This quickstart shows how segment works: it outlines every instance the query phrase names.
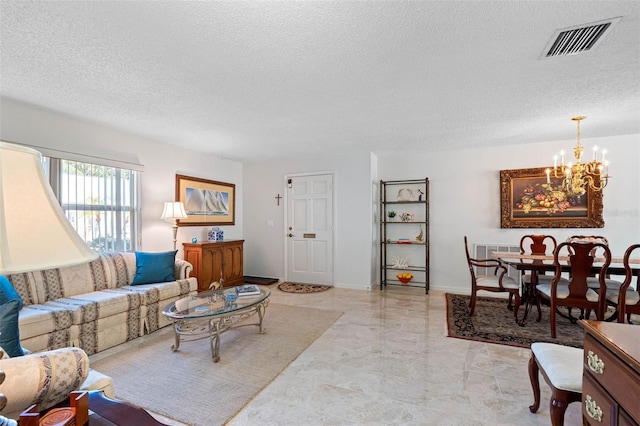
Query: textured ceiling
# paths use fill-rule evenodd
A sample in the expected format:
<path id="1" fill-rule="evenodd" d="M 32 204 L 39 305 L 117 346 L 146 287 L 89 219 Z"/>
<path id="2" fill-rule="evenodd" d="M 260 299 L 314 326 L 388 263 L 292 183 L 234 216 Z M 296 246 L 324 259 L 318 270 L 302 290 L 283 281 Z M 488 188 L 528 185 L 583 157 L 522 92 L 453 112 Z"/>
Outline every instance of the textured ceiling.
<path id="1" fill-rule="evenodd" d="M 572 139 L 576 132 L 571 116 L 587 115 L 582 128 L 584 138 L 640 133 L 640 1 L 514 1 L 242 2 L 0 1 L 1 46 L 0 95 L 149 138 L 244 162 L 319 156 L 330 152 L 439 150 Z M 591 52 L 553 59 L 540 59 L 555 30 L 616 17 L 623 17 Z"/>

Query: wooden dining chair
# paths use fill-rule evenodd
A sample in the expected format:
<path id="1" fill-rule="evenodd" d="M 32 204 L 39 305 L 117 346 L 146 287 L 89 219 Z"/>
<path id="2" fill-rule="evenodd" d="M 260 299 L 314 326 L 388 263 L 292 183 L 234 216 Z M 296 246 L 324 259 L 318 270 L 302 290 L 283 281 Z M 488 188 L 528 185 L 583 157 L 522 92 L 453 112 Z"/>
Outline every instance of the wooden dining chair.
<path id="1" fill-rule="evenodd" d="M 605 277 L 611 261 L 611 253 L 607 245 L 600 242 L 565 242 L 558 245 L 554 253 L 554 264 L 557 271 L 551 284 L 538 284 L 536 288 L 536 301 L 538 312 L 537 322 L 541 320 L 540 304 L 542 299 L 548 300 L 550 307 L 550 317 L 551 337 L 556 339 L 556 318 L 559 307 L 574 308 L 580 308 L 582 313 L 586 311 L 586 319 L 592 310 L 596 312 L 597 319 L 602 321 L 606 307 L 606 286 Z M 563 267 L 567 264 L 559 258 L 567 256 L 569 259 L 570 275 L 568 284 L 562 284 L 559 278 Z M 591 272 L 595 257 L 603 257 L 605 260 L 595 275 Z M 590 288 L 587 282 L 587 278 L 594 278 L 598 280 L 599 285 L 598 289 Z M 573 318 L 570 314 L 566 317 L 573 322 L 583 318 Z"/>
<path id="2" fill-rule="evenodd" d="M 640 249 L 640 244 L 633 244 L 627 248 L 624 254 L 623 261 L 625 272 L 625 278 L 622 284 L 619 288 L 607 288 L 606 299 L 608 305 L 616 307 L 617 311 L 617 321 L 624 324 L 626 315 L 627 322 L 631 324 L 631 314 L 640 314 L 640 278 L 636 277 L 635 289 L 631 287 L 634 275 L 633 270 L 630 265 L 630 259 L 632 254 L 635 250 Z"/>
<path id="3" fill-rule="evenodd" d="M 603 244 L 609 246 L 608 238 L 598 235 L 575 235 L 568 238 L 566 242 L 598 242 Z M 608 290 L 619 289 L 622 284 L 621 280 L 612 279 L 609 273 L 605 277 L 605 282 Z M 600 286 L 598 278 L 593 275 L 588 277 L 587 278 L 587 284 L 589 287 L 597 290 Z M 615 316 L 617 313 L 605 320 L 612 321 L 616 319 Z M 584 310 L 582 310 L 580 314 L 584 314 Z M 571 313 L 571 309 L 569 307 L 569 313 Z"/>
<path id="4" fill-rule="evenodd" d="M 557 240 L 551 235 L 535 235 L 529 234 L 523 236 L 520 241 L 520 254 L 547 255 L 553 255 L 554 252 L 557 246 Z M 543 273 L 538 273 L 537 278 L 538 284 L 543 283 L 550 284 L 554 277 L 554 275 L 546 275 Z M 532 273 L 527 273 L 523 270 L 522 277 L 522 281 L 526 286 L 531 285 L 532 279 Z M 563 283 L 567 284 L 569 282 L 564 278 L 560 278 Z"/>
<path id="5" fill-rule="evenodd" d="M 465 251 L 469 270 L 471 277 L 471 286 L 470 315 L 474 314 L 478 291 L 501 292 L 509 293 L 508 309 L 514 311 L 514 316 L 517 322 L 517 312 L 520 305 L 520 291 L 519 284 L 512 278 L 507 275 L 507 269 L 498 259 L 476 259 L 471 257 L 469 251 L 467 237 L 464 236 Z M 483 273 L 475 273 L 477 268 Z M 515 305 L 511 300 L 515 298 Z"/>

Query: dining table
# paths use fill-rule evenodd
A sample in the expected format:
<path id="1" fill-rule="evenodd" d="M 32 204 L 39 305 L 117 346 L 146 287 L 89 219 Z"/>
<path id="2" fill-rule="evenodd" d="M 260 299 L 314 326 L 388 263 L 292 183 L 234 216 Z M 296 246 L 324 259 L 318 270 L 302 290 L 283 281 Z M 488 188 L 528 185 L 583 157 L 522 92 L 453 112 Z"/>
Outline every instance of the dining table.
<path id="1" fill-rule="evenodd" d="M 505 265 L 512 267 L 520 271 L 527 271 L 531 272 L 531 281 L 523 286 L 522 291 L 521 304 L 524 304 L 524 312 L 522 318 L 516 320 L 519 326 L 524 326 L 533 306 L 536 302 L 536 287 L 538 283 L 538 274 L 550 271 L 555 272 L 554 255 L 526 254 L 495 251 L 491 253 L 492 257 L 498 260 Z M 608 275 L 622 276 L 626 275 L 622 256 L 612 256 L 610 265 L 607 269 Z M 629 263 L 634 275 L 640 280 L 640 258 L 630 258 Z M 559 256 L 558 260 L 562 262 L 561 265 L 563 272 L 570 272 L 569 256 Z M 605 262 L 605 258 L 597 257 L 594 260 L 593 271 L 598 272 L 601 264 Z"/>

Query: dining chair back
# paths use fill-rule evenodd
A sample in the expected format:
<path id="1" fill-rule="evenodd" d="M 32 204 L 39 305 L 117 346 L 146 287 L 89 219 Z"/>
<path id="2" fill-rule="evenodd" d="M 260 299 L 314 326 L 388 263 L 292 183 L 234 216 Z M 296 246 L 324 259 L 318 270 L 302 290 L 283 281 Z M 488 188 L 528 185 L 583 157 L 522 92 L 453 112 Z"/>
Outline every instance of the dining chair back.
<path id="1" fill-rule="evenodd" d="M 556 239 L 551 235 L 539 235 L 527 234 L 522 237 L 520 241 L 520 250 L 521 254 L 525 254 L 525 253 L 537 255 L 544 255 L 548 253 L 552 254 L 555 249 L 557 245 Z M 547 244 L 549 244 L 550 250 L 547 250 Z"/>
<path id="2" fill-rule="evenodd" d="M 539 235 L 527 234 L 522 237 L 520 241 L 520 254 L 546 255 L 552 255 L 557 246 L 557 240 L 551 235 Z M 537 283 L 545 283 L 550 284 L 554 276 L 550 274 L 546 275 L 542 272 L 538 272 L 536 277 L 537 279 Z M 523 270 L 521 278 L 525 286 L 531 285 L 533 276 L 532 273 L 527 273 Z"/>
<path id="3" fill-rule="evenodd" d="M 539 284 L 536 288 L 536 301 L 538 309 L 538 321 L 541 320 L 540 304 L 542 299 L 548 300 L 550 307 L 550 323 L 552 339 L 556 337 L 556 315 L 559 307 L 578 308 L 589 317 L 591 311 L 595 310 L 598 321 L 603 319 L 606 306 L 605 297 L 607 287 L 606 278 L 607 270 L 611 262 L 611 253 L 607 245 L 600 242 L 582 242 L 564 242 L 558 245 L 554 253 L 555 276 L 550 284 Z M 568 284 L 561 283 L 561 275 L 563 266 L 567 263 L 560 258 L 568 257 L 569 261 L 570 275 Z M 604 257 L 604 262 L 594 270 L 594 257 Z M 589 278 L 594 278 L 599 285 L 597 289 L 591 288 L 588 283 Z M 574 318 L 570 314 L 566 317 L 575 323 L 580 318 Z"/>
<path id="4" fill-rule="evenodd" d="M 465 252 L 469 270 L 471 277 L 471 299 L 469 304 L 470 310 L 470 315 L 474 314 L 478 291 L 501 292 L 505 292 L 510 294 L 507 306 L 514 311 L 514 316 L 517 322 L 517 312 L 520 305 L 520 291 L 519 284 L 512 278 L 507 275 L 507 269 L 498 259 L 476 259 L 471 257 L 468 245 L 467 236 L 464 236 Z M 476 273 L 476 268 L 481 272 L 483 273 Z M 512 303 L 512 299 L 515 299 L 515 304 Z"/>
<path id="5" fill-rule="evenodd" d="M 613 288 L 607 288 L 607 294 L 606 299 L 608 304 L 617 308 L 617 322 L 624 323 L 626 315 L 627 322 L 631 323 L 631 314 L 640 314 L 640 278 L 636 275 L 636 279 L 635 286 L 631 286 L 634 276 L 634 271 L 631 267 L 630 260 L 633 252 L 637 249 L 640 254 L 640 244 L 633 244 L 626 249 L 623 258 L 623 263 L 625 271 L 625 278 L 619 289 Z M 640 271 L 635 272 L 640 275 Z"/>
<path id="6" fill-rule="evenodd" d="M 607 238 L 603 236 L 595 235 L 575 235 L 568 238 L 566 242 L 597 242 L 609 246 L 609 243 Z M 607 288 L 610 289 L 618 288 L 622 285 L 622 281 L 613 279 L 612 280 L 608 273 L 605 278 L 606 280 Z M 598 279 L 594 275 L 586 279 L 590 288 L 598 289 L 599 285 Z"/>

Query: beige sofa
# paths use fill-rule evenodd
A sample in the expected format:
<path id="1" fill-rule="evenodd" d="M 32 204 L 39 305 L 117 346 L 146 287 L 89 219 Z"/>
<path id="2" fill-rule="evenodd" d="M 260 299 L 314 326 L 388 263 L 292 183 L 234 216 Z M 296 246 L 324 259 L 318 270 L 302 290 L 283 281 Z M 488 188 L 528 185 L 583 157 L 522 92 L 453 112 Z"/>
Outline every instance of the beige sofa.
<path id="1" fill-rule="evenodd" d="M 37 352 L 72 346 L 81 348 L 90 355 L 152 332 L 171 322 L 161 315 L 161 310 L 168 304 L 180 298 L 197 293 L 197 279 L 188 277 L 192 267 L 190 263 L 180 259 L 175 259 L 174 271 L 175 281 L 130 286 L 136 274 L 136 253 L 131 253 L 101 254 L 96 260 L 81 265 L 8 275 L 7 277 L 23 300 L 24 306 L 19 314 L 20 344 L 32 352 Z"/>

